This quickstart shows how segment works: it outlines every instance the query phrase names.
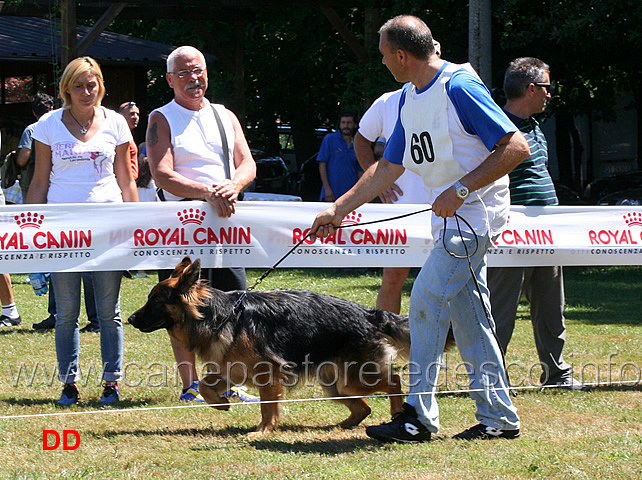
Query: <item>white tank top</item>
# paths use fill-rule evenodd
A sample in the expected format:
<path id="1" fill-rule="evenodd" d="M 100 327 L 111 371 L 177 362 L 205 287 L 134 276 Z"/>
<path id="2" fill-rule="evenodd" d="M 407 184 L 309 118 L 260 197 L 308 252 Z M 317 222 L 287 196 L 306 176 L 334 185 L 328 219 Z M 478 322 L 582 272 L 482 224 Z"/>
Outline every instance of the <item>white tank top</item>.
<path id="1" fill-rule="evenodd" d="M 197 111 L 192 111 L 181 106 L 173 101 L 155 110 L 165 117 L 169 125 L 174 158 L 174 170 L 178 173 L 191 180 L 210 185 L 223 181 L 226 177 L 221 136 L 212 108 L 216 108 L 222 121 L 228 144 L 230 164 L 230 175 L 233 176 L 235 171 L 233 154 L 234 146 L 234 129 L 230 118 L 224 106 L 220 105 L 207 103 L 205 107 Z M 182 199 L 166 191 L 164 191 L 166 201 Z"/>

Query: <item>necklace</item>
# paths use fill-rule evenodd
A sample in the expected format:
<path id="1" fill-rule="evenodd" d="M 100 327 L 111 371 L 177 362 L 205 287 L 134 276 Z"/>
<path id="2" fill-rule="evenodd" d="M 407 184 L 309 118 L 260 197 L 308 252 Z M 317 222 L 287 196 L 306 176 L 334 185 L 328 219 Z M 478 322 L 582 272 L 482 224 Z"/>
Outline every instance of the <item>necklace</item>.
<path id="1" fill-rule="evenodd" d="M 71 109 L 68 110 L 68 111 L 74 121 L 81 127 L 80 129 L 80 133 L 84 135 L 85 134 L 87 133 L 88 129 L 87 127 L 89 127 L 93 120 L 94 114 L 96 112 L 92 112 L 92 116 L 84 127 L 75 117 L 71 111 Z"/>

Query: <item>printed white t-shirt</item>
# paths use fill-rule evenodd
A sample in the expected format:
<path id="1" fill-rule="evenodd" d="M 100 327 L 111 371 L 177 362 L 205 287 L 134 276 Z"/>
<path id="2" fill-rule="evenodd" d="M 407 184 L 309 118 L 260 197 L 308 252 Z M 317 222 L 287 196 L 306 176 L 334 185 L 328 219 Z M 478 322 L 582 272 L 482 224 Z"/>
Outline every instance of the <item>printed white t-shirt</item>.
<path id="1" fill-rule="evenodd" d="M 117 146 L 128 143 L 132 138 L 131 132 L 124 117 L 114 111 L 101 107 L 97 113 L 104 112 L 106 118 L 98 132 L 90 139 L 85 142 L 79 140 L 71 134 L 62 121 L 63 109 L 55 110 L 44 115 L 37 123 L 32 138 L 50 147 L 52 156 L 52 166 L 46 203 L 97 203 L 122 202 L 122 195 L 114 173 L 115 150 Z"/>

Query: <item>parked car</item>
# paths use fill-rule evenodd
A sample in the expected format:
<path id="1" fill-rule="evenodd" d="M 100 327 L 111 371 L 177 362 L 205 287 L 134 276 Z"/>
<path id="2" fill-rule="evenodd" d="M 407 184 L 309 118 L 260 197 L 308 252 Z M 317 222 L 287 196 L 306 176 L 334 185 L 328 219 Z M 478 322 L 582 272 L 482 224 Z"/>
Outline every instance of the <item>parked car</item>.
<path id="1" fill-rule="evenodd" d="M 292 184 L 291 175 L 283 159 L 279 156 L 270 155 L 260 150 L 252 149 L 251 151 L 256 163 L 257 171 L 256 176 L 252 190 L 258 192 L 284 194 L 288 194 L 292 193 Z"/>
<path id="2" fill-rule="evenodd" d="M 620 192 L 632 189 L 642 188 L 642 170 L 635 170 L 625 173 L 603 177 L 589 183 L 586 187 L 584 193 L 584 198 L 591 204 L 597 204 L 606 196 L 615 192 Z"/>
<path id="3" fill-rule="evenodd" d="M 611 193 L 602 197 L 598 202 L 598 205 L 632 205 L 637 206 L 642 205 L 642 187 L 638 188 L 633 188 Z"/>
<path id="4" fill-rule="evenodd" d="M 303 162 L 296 175 L 295 182 L 294 194 L 301 197 L 304 201 L 315 202 L 319 201 L 322 183 L 317 160 L 317 154 L 315 154 Z"/>
<path id="5" fill-rule="evenodd" d="M 300 167 L 297 160 L 302 160 L 297 158 L 297 152 L 292 131 L 291 126 L 287 125 L 279 125 L 277 129 L 279 137 L 279 141 L 281 150 L 280 153 L 289 169 L 292 172 L 296 172 Z M 328 127 L 320 127 L 315 129 L 316 145 L 316 149 L 319 148 L 324 137 L 328 134 L 333 132 L 334 130 Z"/>
<path id="6" fill-rule="evenodd" d="M 558 196 L 559 205 L 585 205 L 588 203 L 583 200 L 579 194 L 572 189 L 563 184 L 558 182 L 554 182 L 557 198 Z"/>

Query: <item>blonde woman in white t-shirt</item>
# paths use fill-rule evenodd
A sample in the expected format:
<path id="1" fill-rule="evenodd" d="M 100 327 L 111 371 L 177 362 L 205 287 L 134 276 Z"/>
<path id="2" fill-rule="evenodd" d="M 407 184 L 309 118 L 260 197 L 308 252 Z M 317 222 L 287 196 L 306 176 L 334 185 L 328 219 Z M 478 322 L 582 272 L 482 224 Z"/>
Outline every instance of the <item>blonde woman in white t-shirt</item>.
<path id="1" fill-rule="evenodd" d="M 106 91 L 100 66 L 91 57 L 80 57 L 71 61 L 64 70 L 59 87 L 64 107 L 44 115 L 37 124 L 33 133 L 36 155 L 36 167 L 26 202 L 31 204 L 54 203 L 114 203 L 139 201 L 129 162 L 129 142 L 132 137 L 124 117 L 100 105 Z M 80 290 L 81 272 L 52 272 L 57 305 L 56 326 L 55 332 L 59 379 L 65 384 L 58 405 L 70 405 L 78 402 L 76 382 L 80 379 L 78 318 L 80 307 Z M 120 308 L 120 291 L 121 271 L 92 272 L 94 282 L 97 313 L 100 324 L 102 367 L 102 378 L 105 382 L 101 403 L 107 404 L 120 401 L 120 394 L 117 382 L 122 378 L 123 332 Z"/>

